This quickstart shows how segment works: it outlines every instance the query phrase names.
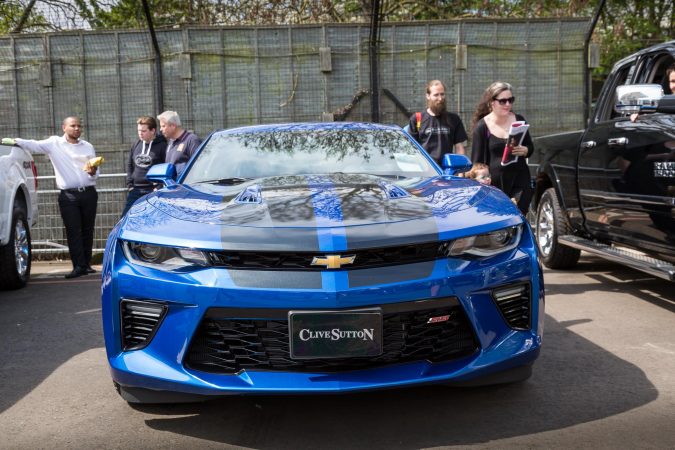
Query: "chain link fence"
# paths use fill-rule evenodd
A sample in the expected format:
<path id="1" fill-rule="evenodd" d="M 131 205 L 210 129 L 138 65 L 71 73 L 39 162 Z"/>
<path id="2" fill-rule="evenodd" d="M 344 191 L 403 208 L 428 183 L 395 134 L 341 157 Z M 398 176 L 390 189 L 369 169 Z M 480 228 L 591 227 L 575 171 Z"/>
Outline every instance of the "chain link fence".
<path id="1" fill-rule="evenodd" d="M 204 138 L 213 130 L 251 124 L 332 120 L 371 121 L 370 68 L 368 54 L 369 26 L 364 24 L 324 24 L 312 25 L 257 27 L 194 27 L 157 31 L 161 51 L 162 109 L 178 111 L 186 127 Z M 529 120 L 533 136 L 583 128 L 584 64 L 584 37 L 590 21 L 577 19 L 502 20 L 471 20 L 382 24 L 378 42 L 378 84 L 381 90 L 379 110 L 380 122 L 405 125 L 411 112 L 425 109 L 424 86 L 429 79 L 441 79 L 448 85 L 448 108 L 459 113 L 468 129 L 476 103 L 486 87 L 496 79 L 511 82 L 518 100 L 514 108 Z M 158 79 L 150 37 L 143 31 L 81 32 L 35 35 L 0 36 L 0 132 L 5 136 L 41 139 L 61 132 L 60 123 L 65 116 L 78 115 L 83 121 L 85 139 L 106 159 L 98 185 L 99 201 L 94 247 L 102 250 L 108 233 L 118 219 L 125 201 L 124 174 L 128 149 L 137 138 L 135 120 L 142 115 L 156 115 Z M 43 251 L 55 251 L 66 243 L 57 205 L 52 166 L 44 156 L 36 155 L 40 180 L 40 217 L 32 239 L 44 243 Z"/>

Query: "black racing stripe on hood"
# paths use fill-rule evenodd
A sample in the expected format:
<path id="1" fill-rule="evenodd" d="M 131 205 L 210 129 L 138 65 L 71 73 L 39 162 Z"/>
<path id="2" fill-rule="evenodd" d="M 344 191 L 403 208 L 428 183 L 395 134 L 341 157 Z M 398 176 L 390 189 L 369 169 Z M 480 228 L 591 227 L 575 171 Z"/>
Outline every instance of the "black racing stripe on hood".
<path id="1" fill-rule="evenodd" d="M 409 281 L 424 279 L 431 275 L 435 265 L 435 260 L 401 266 L 392 266 L 376 268 L 348 271 L 348 284 L 349 288 L 354 288 Z"/>
<path id="2" fill-rule="evenodd" d="M 347 249 L 355 249 L 368 247 L 392 246 L 410 243 L 410 236 L 414 234 L 419 242 L 437 241 L 439 232 L 437 222 L 433 215 L 433 208 L 426 201 L 414 195 L 408 197 L 382 200 L 384 193 L 377 188 L 380 201 L 376 208 L 371 208 L 368 219 L 374 225 L 351 227 L 346 228 Z M 343 201 L 343 209 L 345 216 L 364 216 L 363 205 L 359 205 L 358 198 L 351 197 Z"/>
<path id="3" fill-rule="evenodd" d="M 221 222 L 225 224 L 221 229 L 221 240 L 223 248 L 233 250 L 248 250 L 253 249 L 271 251 L 285 251 L 292 250 L 319 251 L 319 242 L 316 226 L 315 208 L 311 200 L 311 190 L 304 177 L 298 176 L 267 178 L 260 183 L 261 196 L 263 200 L 262 204 L 244 204 L 230 205 L 222 211 Z M 232 201 L 233 196 L 225 196 L 222 202 L 227 203 Z"/>
<path id="4" fill-rule="evenodd" d="M 416 242 L 433 242 L 438 240 L 439 236 L 439 232 L 437 220 L 431 215 L 411 221 L 407 221 L 388 223 L 382 223 L 369 226 L 349 227 L 346 229 L 347 249 L 356 249 L 382 247 L 387 247 L 410 244 L 413 234 Z"/>
<path id="5" fill-rule="evenodd" d="M 244 227 L 233 227 L 223 226 L 221 230 L 221 242 L 223 249 L 237 251 L 258 251 L 262 252 L 289 251 L 316 252 L 320 251 L 316 228 L 266 228 Z"/>
<path id="6" fill-rule="evenodd" d="M 322 289 L 322 277 L 321 272 L 294 272 L 262 271 L 240 270 L 229 270 L 228 273 L 233 282 L 239 287 L 246 288 L 285 289 Z"/>

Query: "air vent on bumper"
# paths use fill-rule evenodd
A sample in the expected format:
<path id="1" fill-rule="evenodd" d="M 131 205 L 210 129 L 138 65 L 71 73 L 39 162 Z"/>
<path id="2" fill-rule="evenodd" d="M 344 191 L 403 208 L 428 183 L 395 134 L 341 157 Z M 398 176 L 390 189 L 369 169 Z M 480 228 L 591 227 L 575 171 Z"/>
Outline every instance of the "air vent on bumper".
<path id="1" fill-rule="evenodd" d="M 166 305 L 154 302 L 130 300 L 122 300 L 120 307 L 121 327 L 122 349 L 125 351 L 134 350 L 142 348 L 149 344 L 165 315 L 168 309 Z"/>
<path id="2" fill-rule="evenodd" d="M 493 290 L 492 295 L 496 303 L 504 318 L 511 328 L 519 330 L 525 330 L 530 329 L 531 307 L 531 297 L 529 284 L 522 284 L 503 287 Z"/>

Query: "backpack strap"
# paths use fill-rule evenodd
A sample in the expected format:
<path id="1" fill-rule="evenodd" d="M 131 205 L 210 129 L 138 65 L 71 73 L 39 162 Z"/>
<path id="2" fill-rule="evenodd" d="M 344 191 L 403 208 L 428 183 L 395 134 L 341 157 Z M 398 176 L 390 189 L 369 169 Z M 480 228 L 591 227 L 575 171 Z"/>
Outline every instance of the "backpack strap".
<path id="1" fill-rule="evenodd" d="M 416 121 L 416 131 L 420 131 L 419 130 L 421 126 L 422 117 L 422 113 L 421 112 L 417 112 L 415 113 Z"/>

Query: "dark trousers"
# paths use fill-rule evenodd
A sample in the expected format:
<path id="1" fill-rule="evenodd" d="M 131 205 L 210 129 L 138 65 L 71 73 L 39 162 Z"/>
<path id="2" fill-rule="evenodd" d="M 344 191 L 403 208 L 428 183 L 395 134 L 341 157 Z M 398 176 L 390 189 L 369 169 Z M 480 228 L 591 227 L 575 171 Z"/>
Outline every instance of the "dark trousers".
<path id="1" fill-rule="evenodd" d="M 129 191 L 125 207 L 122 213 L 122 217 L 124 217 L 133 204 L 140 198 L 154 191 L 152 186 L 143 187 L 134 187 Z"/>
<path id="2" fill-rule="evenodd" d="M 91 187 L 81 191 L 74 189 L 66 190 L 62 190 L 58 197 L 59 208 L 65 227 L 69 251 L 73 267 L 87 268 L 90 264 L 92 253 L 94 231 L 98 196 L 95 188 Z"/>

